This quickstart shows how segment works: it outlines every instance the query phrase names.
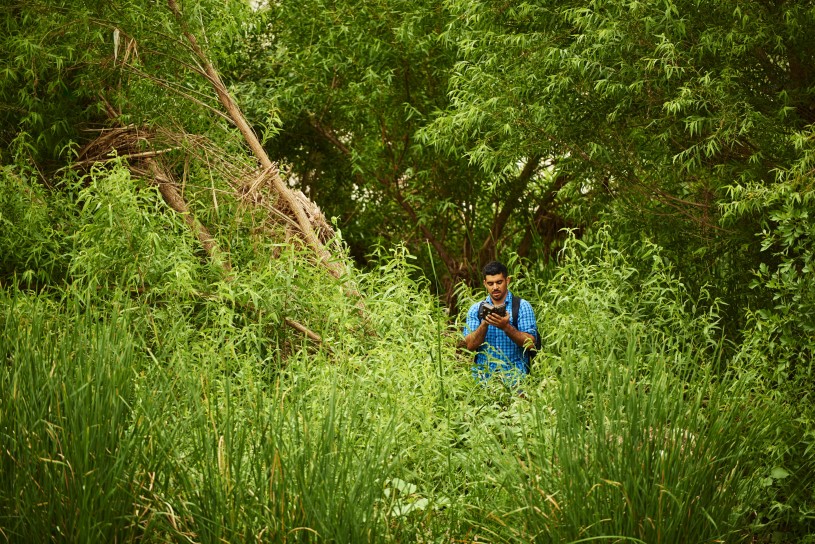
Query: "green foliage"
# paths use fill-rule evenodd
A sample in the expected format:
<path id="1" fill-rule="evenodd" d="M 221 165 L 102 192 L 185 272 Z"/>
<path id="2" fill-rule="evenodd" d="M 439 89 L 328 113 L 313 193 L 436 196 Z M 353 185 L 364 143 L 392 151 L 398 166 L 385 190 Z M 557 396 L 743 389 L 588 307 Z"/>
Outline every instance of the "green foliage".
<path id="1" fill-rule="evenodd" d="M 642 337 L 632 333 L 624 352 L 607 345 L 599 348 L 589 362 L 577 355 L 565 358 L 559 386 L 548 406 L 539 406 L 529 447 L 519 458 L 518 468 L 509 474 L 508 489 L 507 533 L 517 542 L 536 540 L 557 542 L 606 537 L 637 542 L 738 540 L 758 495 L 755 455 L 757 446 L 772 435 L 776 422 L 765 414 L 750 391 L 750 380 L 720 382 L 703 368 L 694 368 L 700 360 L 661 345 L 642 345 Z M 654 352 L 661 352 L 662 360 L 652 362 Z M 676 373 L 677 365 L 693 370 Z"/>
<path id="2" fill-rule="evenodd" d="M 181 24 L 160 3 L 20 2 L 0 7 L 0 122 L 0 534 L 9 541 L 448 541 L 452 540 L 811 541 L 815 531 L 815 416 L 810 405 L 813 321 L 812 136 L 812 8 L 805 2 L 545 2 L 509 5 L 487 2 L 314 2 L 186 3 Z M 252 170 L 236 134 L 213 110 L 215 99 L 178 36 L 182 24 L 197 34 L 286 171 L 342 225 L 352 254 L 368 266 L 337 280 L 261 212 L 234 198 L 222 157 L 234 168 Z M 471 355 L 455 351 L 461 324 L 452 324 L 430 291 L 447 292 L 494 254 L 510 257 L 514 291 L 533 303 L 545 345 L 519 395 L 497 380 L 481 385 L 470 378 Z M 184 197 L 194 217 L 210 228 L 223 254 L 213 260 L 154 187 L 133 176 L 122 158 L 86 170 L 65 169 L 91 127 L 133 122 L 170 147 L 160 158 L 183 182 Z M 323 337 L 316 345 L 286 324 L 295 319 Z M 576 227 L 554 264 L 543 262 L 561 247 L 564 226 Z M 466 302 L 481 296 L 462 286 L 457 294 Z"/>
<path id="3" fill-rule="evenodd" d="M 4 30 L 0 37 L 0 131 L 0 159 L 3 163 L 28 159 L 39 161 L 49 171 L 57 161 L 70 159 L 72 150 L 94 137 L 97 129 L 111 123 L 184 128 L 190 133 L 217 133 L 227 144 L 231 138 L 223 125 L 224 118 L 211 113 L 217 103 L 208 82 L 196 67 L 190 52 L 180 39 L 179 25 L 163 2 L 149 7 L 128 2 L 13 0 L 0 6 L 0 23 Z M 213 49 L 216 58 L 233 40 L 250 8 L 243 2 L 196 2 L 188 6 L 187 23 L 196 31 L 206 30 L 202 36 L 205 46 Z"/>
<path id="4" fill-rule="evenodd" d="M 554 277 L 540 284 L 525 276 L 515 288 L 535 305 L 544 348 L 524 389 L 539 399 L 532 418 L 520 420 L 526 446 L 507 470 L 508 502 L 503 538 L 526 541 L 548 534 L 566 541 L 600 535 L 618 535 L 647 542 L 690 534 L 737 540 L 746 537 L 744 527 L 752 525 L 758 534 L 773 529 L 791 540 L 810 533 L 813 498 L 809 389 L 804 382 L 777 384 L 760 347 L 761 341 L 724 349 L 715 301 L 696 300 L 663 259 L 659 248 L 647 243 L 623 250 L 605 229 L 591 240 L 569 242 Z M 697 512 L 689 517 L 678 512 Z"/>
<path id="5" fill-rule="evenodd" d="M 3 146 L 1 158 L 4 162 L 10 159 L 7 147 L 14 141 L 34 157 L 40 159 L 54 159 L 62 153 L 69 140 L 77 137 L 77 130 L 83 122 L 99 119 L 103 111 L 95 95 L 108 85 L 109 72 L 101 69 L 100 48 L 108 34 L 104 26 L 93 22 L 95 9 L 102 7 L 102 3 L 74 2 L 68 0 L 63 2 L 6 2 L 0 10 L 0 21 L 3 31 L 0 36 L 0 137 Z M 102 71 L 96 73 L 86 68 L 90 65 Z M 28 141 L 21 142 L 21 136 L 28 136 Z M 112 51 L 112 47 L 107 44 L 106 51 Z"/>
<path id="6" fill-rule="evenodd" d="M 678 353 L 689 353 L 695 358 L 709 358 L 721 345 L 721 331 L 719 327 L 718 303 L 703 292 L 699 299 L 695 299 L 664 257 L 660 248 L 646 241 L 626 251 L 622 250 L 606 229 L 597 231 L 592 242 L 572 240 L 561 256 L 561 265 L 552 281 L 537 287 L 534 299 L 547 301 L 537 312 L 538 320 L 547 324 L 543 342 L 548 348 L 544 357 L 559 367 L 559 358 L 588 357 L 598 345 L 624 353 L 634 337 L 653 339 L 657 355 L 662 356 L 666 347 Z M 647 342 L 641 348 L 645 354 L 650 349 Z"/>
<path id="7" fill-rule="evenodd" d="M 444 33 L 451 20 L 449 11 L 436 3 L 387 1 L 350 3 L 315 1 L 301 2 L 268 2 L 250 21 L 245 42 L 225 70 L 240 92 L 251 118 L 267 135 L 278 134 L 265 143 L 271 154 L 291 166 L 292 179 L 337 222 L 356 261 L 372 265 L 367 259 L 372 247 L 405 243 L 427 275 L 436 264 L 440 288 L 449 296 L 459 279 L 476 280 L 481 261 L 498 255 L 500 244 L 515 245 L 525 236 L 544 236 L 541 226 L 531 227 L 530 218 L 553 186 L 549 176 L 537 173 L 543 170 L 540 154 L 516 154 L 501 163 L 482 168 L 462 153 L 460 144 L 449 139 L 430 147 L 420 134 L 437 115 L 449 109 L 449 82 L 458 51 Z M 521 253 L 551 255 L 551 248 L 527 243 Z M 549 231 L 547 241 L 558 238 L 557 229 Z M 428 256 L 424 243 L 429 240 L 433 253 Z"/>
<path id="8" fill-rule="evenodd" d="M 327 411 L 311 411 L 304 401 L 286 402 L 285 396 L 262 387 L 250 394 L 230 389 L 229 378 L 217 385 L 181 366 L 159 367 L 144 353 L 133 350 L 137 343 L 125 332 L 130 325 L 124 317 L 106 324 L 94 310 L 86 311 L 74 305 L 61 310 L 45 300 L 5 297 L 1 357 L 9 363 L 3 369 L 0 437 L 3 449 L 2 533 L 13 540 L 38 540 L 48 535 L 59 540 L 111 540 L 140 537 L 161 542 L 193 537 L 201 541 L 244 540 L 249 535 L 264 535 L 274 541 L 285 541 L 300 530 L 317 539 L 343 542 L 378 541 L 388 533 L 380 524 L 383 482 L 393 457 L 387 422 L 366 438 L 355 425 L 362 398 L 343 397 L 342 407 L 329 402 Z M 132 315 L 132 309 L 124 306 L 120 315 Z"/>
<path id="9" fill-rule="evenodd" d="M 804 381 L 800 384 L 807 389 L 811 378 L 814 347 L 813 341 L 815 301 L 813 286 L 813 264 L 815 257 L 815 231 L 811 217 L 813 194 L 811 187 L 793 178 L 768 187 L 751 184 L 732 186 L 733 201 L 727 208 L 727 219 L 736 220 L 746 215 L 756 216 L 761 226 L 760 248 L 768 256 L 755 272 L 750 288 L 767 292 L 773 298 L 768 307 L 756 308 L 750 311 L 749 344 L 754 357 L 763 360 L 761 366 L 778 384 L 794 377 Z"/>
<path id="10" fill-rule="evenodd" d="M 192 238 L 178 215 L 169 215 L 156 187 L 144 188 L 131 178 L 129 171 L 123 165 L 105 170 L 94 170 L 89 177 L 89 184 L 79 192 L 76 203 L 80 211 L 77 220 L 80 227 L 73 236 L 73 255 L 70 271 L 72 280 L 86 289 L 93 290 L 114 286 L 121 288 L 140 289 L 150 288 L 156 294 L 168 291 L 174 296 L 185 296 L 185 291 L 193 287 L 192 279 L 197 272 Z"/>
<path id="11" fill-rule="evenodd" d="M 573 198 L 568 201 L 566 217 L 578 219 L 578 226 L 593 221 L 601 211 L 611 212 L 615 236 L 637 242 L 643 233 L 665 249 L 664 257 L 675 265 L 697 297 L 702 287 L 725 302 L 723 328 L 734 338 L 745 323 L 744 307 L 771 308 L 772 294 L 766 290 L 747 290 L 751 272 L 770 260 L 757 249 L 754 236 L 763 228 L 749 215 L 720 229 L 721 207 L 730 203 L 732 184 L 767 187 L 786 178 L 788 171 L 811 172 L 806 128 L 815 118 L 810 104 L 815 81 L 810 65 L 814 49 L 801 30 L 812 23 L 813 14 L 808 2 L 788 2 L 778 6 L 755 2 L 600 2 L 537 2 L 506 6 L 493 2 L 446 2 L 452 16 L 444 36 L 457 51 L 457 63 L 451 78 L 451 105 L 421 132 L 426 142 L 442 147 L 454 142 L 475 162 L 488 167 L 537 153 L 552 159 L 561 173 L 573 179 Z"/>
<path id="12" fill-rule="evenodd" d="M 57 283 L 64 276 L 67 265 L 67 246 L 63 230 L 72 220 L 72 211 L 68 202 L 60 196 L 52 199 L 46 189 L 30 181 L 33 174 L 30 169 L 5 166 L 0 169 L 0 253 L 3 257 L 0 267 L 0 282 L 4 282 L 10 275 L 17 274 L 20 280 L 30 286 Z"/>
<path id="13" fill-rule="evenodd" d="M 294 248 L 269 259 L 276 247 L 261 248 L 230 280 L 219 279 L 190 249 L 178 251 L 182 231 L 149 189 L 138 188 L 119 167 L 94 172 L 78 196 L 84 228 L 74 229 L 70 271 L 74 280 L 55 297 L 27 295 L 12 283 L 3 290 L 1 398 L 4 534 L 35 540 L 57 526 L 71 538 L 136 538 L 148 541 L 201 540 L 397 541 L 491 536 L 500 541 L 528 541 L 545 529 L 554 542 L 611 534 L 650 542 L 657 532 L 735 539 L 772 530 L 804 535 L 811 498 L 785 474 L 803 475 L 813 462 L 807 416 L 788 421 L 785 397 L 759 394 L 762 382 L 741 374 L 719 377 L 717 316 L 694 303 L 651 244 L 630 252 L 617 249 L 608 237 L 571 244 L 560 272 L 543 285 L 526 276 L 517 286 L 537 309 L 545 347 L 520 398 L 497 381 L 482 386 L 470 378 L 470 358 L 453 352 L 457 330 L 448 335 L 444 316 L 403 250 L 381 256 L 378 269 L 349 278 L 364 297 L 363 307 L 330 275 L 318 273 Z M 284 314 L 303 319 L 324 337 L 323 347 L 310 347 L 278 326 Z M 155 273 L 132 278 L 136 260 Z M 112 229 L 109 212 L 133 224 Z M 98 255 L 110 255 L 110 268 L 100 267 Z M 168 271 L 190 270 L 180 281 Z"/>
<path id="14" fill-rule="evenodd" d="M 131 519 L 135 498 L 134 476 L 143 470 L 139 453 L 151 427 L 134 416 L 134 404 L 137 400 L 133 375 L 141 370 L 140 358 L 121 323 L 100 321 L 97 316 L 82 314 L 76 306 L 61 316 L 57 307 L 46 299 L 9 296 L 5 291 L 2 295 L 2 329 L 0 333 L 0 358 L 4 363 L 0 378 L 0 427 L 2 495 L 0 499 L 1 526 L 4 537 L 14 541 L 51 539 L 73 541 L 111 540 L 136 534 Z"/>

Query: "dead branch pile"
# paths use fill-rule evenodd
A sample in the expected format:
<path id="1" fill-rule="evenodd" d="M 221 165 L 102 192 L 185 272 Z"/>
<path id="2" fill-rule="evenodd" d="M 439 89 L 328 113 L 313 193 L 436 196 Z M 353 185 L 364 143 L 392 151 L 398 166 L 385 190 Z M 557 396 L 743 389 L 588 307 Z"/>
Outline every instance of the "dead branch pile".
<path id="1" fill-rule="evenodd" d="M 271 182 L 271 172 L 266 168 L 258 168 L 249 158 L 230 156 L 206 137 L 186 133 L 181 129 L 151 129 L 130 125 L 101 130 L 97 137 L 80 150 L 74 167 L 87 168 L 93 165 L 123 158 L 134 175 L 158 186 L 167 204 L 177 212 L 184 214 L 185 220 L 199 239 L 209 255 L 213 256 L 213 241 L 205 226 L 196 222 L 184 198 L 187 176 L 191 161 L 199 161 L 210 173 L 213 180 L 213 205 L 218 207 L 218 198 L 233 198 L 243 206 L 265 211 L 268 223 L 263 230 L 269 233 L 279 231 L 281 226 L 285 228 L 288 240 L 297 239 L 301 229 L 288 202 L 280 198 Z M 309 227 L 321 244 L 327 244 L 334 238 L 334 232 L 319 207 L 300 191 L 290 190 L 295 200 L 305 214 Z M 222 180 L 229 189 L 228 194 L 221 188 L 216 189 L 214 179 Z M 180 184 L 174 172 L 179 170 L 182 178 Z"/>
<path id="2" fill-rule="evenodd" d="M 230 271 L 231 266 L 207 228 L 194 217 L 184 197 L 189 167 L 192 160 L 200 161 L 210 173 L 213 207 L 218 208 L 215 178 L 224 181 L 232 198 L 251 209 L 265 211 L 263 227 L 274 233 L 282 225 L 287 240 L 299 240 L 310 249 L 317 263 L 327 268 L 333 276 L 340 278 L 347 272 L 342 260 L 334 257 L 326 246 L 327 242 L 335 239 L 333 230 L 316 204 L 285 182 L 276 164 L 270 160 L 261 143 L 221 79 L 214 66 L 190 29 L 175 0 L 167 0 L 167 5 L 179 26 L 192 54 L 192 70 L 208 81 L 226 113 L 212 109 L 215 113 L 231 121 L 239 130 L 255 161 L 241 153 L 231 156 L 204 137 L 191 135 L 182 130 L 153 130 L 132 126 L 117 126 L 103 131 L 80 152 L 75 166 L 86 167 L 118 157 L 125 158 L 133 174 L 156 184 L 168 205 L 180 214 L 212 260 Z M 287 318 L 285 322 L 314 339 L 319 337 Z M 178 156 L 182 157 L 183 166 L 180 186 L 174 174 L 179 170 Z M 107 108 L 114 122 L 118 116 L 112 107 Z M 167 160 L 174 157 L 178 161 L 174 164 Z"/>
<path id="3" fill-rule="evenodd" d="M 220 248 L 207 227 L 198 220 L 185 199 L 188 172 L 192 161 L 199 161 L 210 174 L 212 182 L 213 205 L 217 207 L 218 199 L 232 198 L 243 208 L 263 213 L 249 213 L 252 218 L 264 217 L 264 225 L 254 225 L 253 231 L 261 231 L 270 236 L 282 234 L 287 241 L 301 240 L 304 245 L 309 245 L 302 237 L 300 226 L 287 203 L 280 198 L 271 182 L 268 169 L 259 169 L 245 157 L 232 158 L 206 137 L 187 134 L 180 130 L 150 129 L 130 125 L 101 130 L 98 136 L 80 150 L 74 168 L 88 169 L 95 165 L 123 159 L 134 176 L 157 186 L 166 204 L 180 214 L 211 260 L 229 272 L 232 268 L 229 258 Z M 318 206 L 310 200 L 300 191 L 292 191 L 309 221 L 309 227 L 323 245 L 333 240 L 334 233 Z M 319 344 L 321 337 L 291 318 L 285 318 L 285 323 Z M 177 170 L 181 170 L 181 184 L 177 178 Z M 317 259 L 320 264 L 327 265 L 325 261 Z M 215 179 L 221 180 L 216 189 Z"/>

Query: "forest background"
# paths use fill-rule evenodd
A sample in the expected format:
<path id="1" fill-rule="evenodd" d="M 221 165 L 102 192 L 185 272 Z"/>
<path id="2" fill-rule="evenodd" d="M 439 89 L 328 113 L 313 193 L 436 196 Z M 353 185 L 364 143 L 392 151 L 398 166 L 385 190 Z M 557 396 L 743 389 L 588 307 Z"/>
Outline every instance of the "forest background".
<path id="1" fill-rule="evenodd" d="M 0 541 L 180 541 L 815 542 L 815 412 L 811 399 L 815 337 L 815 192 L 815 5 L 809 1 L 547 1 L 176 1 L 9 0 L 0 14 Z M 456 351 L 464 310 L 481 295 L 479 267 L 496 256 L 511 265 L 514 291 L 534 304 L 544 345 L 520 396 L 496 379 L 483 386 L 470 377 L 471 354 Z"/>

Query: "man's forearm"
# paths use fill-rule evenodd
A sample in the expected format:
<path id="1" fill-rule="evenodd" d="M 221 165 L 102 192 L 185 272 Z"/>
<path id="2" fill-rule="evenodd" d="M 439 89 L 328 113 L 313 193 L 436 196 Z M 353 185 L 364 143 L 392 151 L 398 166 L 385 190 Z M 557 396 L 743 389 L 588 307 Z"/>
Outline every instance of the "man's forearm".
<path id="1" fill-rule="evenodd" d="M 486 322 L 482 321 L 476 329 L 464 337 L 464 343 L 467 350 L 474 351 L 479 348 L 485 341 L 488 325 Z"/>

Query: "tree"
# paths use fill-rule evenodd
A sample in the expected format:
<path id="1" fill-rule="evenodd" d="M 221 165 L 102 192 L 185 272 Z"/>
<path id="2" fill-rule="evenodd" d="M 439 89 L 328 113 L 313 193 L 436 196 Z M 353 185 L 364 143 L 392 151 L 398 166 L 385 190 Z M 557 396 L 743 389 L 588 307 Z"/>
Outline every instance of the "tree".
<path id="1" fill-rule="evenodd" d="M 215 37 L 210 45 L 217 52 L 219 39 L 228 39 L 249 13 L 248 6 L 239 3 L 231 6 L 209 6 L 202 2 L 192 5 L 191 14 L 182 13 L 175 0 L 168 0 L 160 9 L 147 11 L 129 4 L 95 5 L 64 3 L 49 12 L 47 5 L 29 4 L 12 5 L 6 8 L 7 26 L 13 30 L 8 39 L 11 52 L 3 61 L 12 84 L 0 89 L 0 98 L 9 103 L 10 118 L 19 111 L 27 114 L 18 119 L 23 129 L 16 135 L 10 130 L 5 138 L 10 142 L 29 132 L 38 133 L 37 146 L 30 146 L 37 156 L 49 151 L 53 157 L 66 147 L 89 138 L 78 133 L 76 128 L 121 127 L 130 123 L 146 127 L 134 139 L 118 138 L 126 142 L 128 158 L 135 161 L 150 157 L 150 163 L 136 169 L 140 175 L 155 179 L 164 191 L 172 181 L 155 163 L 156 155 L 175 148 L 139 150 L 138 145 L 156 146 L 159 132 L 148 127 L 176 127 L 177 131 L 185 132 L 196 128 L 210 134 L 220 132 L 218 121 L 232 123 L 263 169 L 262 183 L 271 187 L 281 209 L 292 216 L 292 223 L 315 254 L 337 276 L 342 274 L 341 266 L 333 262 L 314 229 L 299 197 L 281 180 L 277 167 L 266 154 L 219 75 L 209 55 L 200 44 L 192 27 L 201 24 L 200 31 L 206 36 L 204 27 Z M 76 105 L 72 91 L 77 78 L 91 83 L 81 89 L 81 101 L 91 104 L 74 113 L 73 120 L 51 105 L 54 90 L 65 90 L 66 99 L 52 101 Z M 177 211 L 188 208 L 179 195 L 164 195 Z M 104 160 L 109 152 L 124 152 L 114 146 L 79 163 Z M 65 44 L 50 45 L 48 39 L 57 33 L 70 35 Z M 236 133 L 232 131 L 224 140 L 234 145 Z M 17 94 L 11 91 L 12 85 L 24 82 Z M 49 145 L 48 135 L 55 137 L 59 145 Z M 210 114 L 200 122 L 200 109 Z M 105 47 L 108 36 L 112 42 L 112 49 Z M 49 71 L 55 67 L 61 71 L 55 75 Z M 116 132 L 119 136 L 137 131 Z M 47 96 L 41 97 L 43 85 Z M 207 234 L 205 247 L 211 242 Z M 47 68 L 37 70 L 42 63 Z"/>
<path id="2" fill-rule="evenodd" d="M 440 146 L 451 140 L 460 142 L 474 163 L 486 166 L 504 163 L 517 153 L 556 158 L 560 170 L 574 179 L 585 198 L 574 202 L 595 205 L 615 222 L 617 237 L 646 235 L 670 250 L 685 279 L 699 290 L 706 284 L 730 304 L 730 325 L 739 327 L 745 305 L 769 306 L 773 291 L 751 291 L 747 287 L 759 265 L 780 266 L 779 254 L 760 250 L 756 235 L 776 228 L 748 213 L 721 218 L 737 187 L 768 187 L 788 183 L 790 170 L 810 172 L 811 137 L 815 111 L 815 46 L 804 29 L 812 27 L 815 15 L 810 2 L 619 1 L 507 3 L 450 0 L 446 5 L 452 15 L 447 37 L 460 54 L 451 79 L 451 105 L 424 131 L 428 139 Z"/>
<path id="3" fill-rule="evenodd" d="M 453 288 L 460 279 L 479 280 L 479 267 L 508 248 L 519 247 L 524 255 L 534 254 L 533 238 L 554 208 L 553 204 L 566 179 L 552 175 L 552 162 L 537 149 L 522 149 L 500 162 L 476 163 L 458 139 L 433 140 L 424 132 L 435 117 L 451 108 L 448 91 L 458 51 L 446 33 L 452 15 L 436 2 L 398 2 L 391 0 L 364 3 L 311 1 L 301 2 L 270 2 L 259 12 L 257 22 L 247 34 L 247 46 L 228 74 L 252 104 L 250 117 L 260 121 L 279 115 L 278 132 L 265 143 L 272 154 L 291 166 L 294 181 L 339 222 L 356 258 L 362 262 L 375 245 L 405 241 L 415 255 L 426 256 L 425 242 L 431 245 L 435 258 L 442 263 L 444 289 L 451 304 Z M 550 243 L 559 236 L 553 228 L 541 256 L 554 251 Z M 570 224 L 557 216 L 558 226 Z M 430 272 L 429 262 L 423 261 L 426 272 Z"/>

